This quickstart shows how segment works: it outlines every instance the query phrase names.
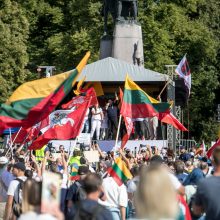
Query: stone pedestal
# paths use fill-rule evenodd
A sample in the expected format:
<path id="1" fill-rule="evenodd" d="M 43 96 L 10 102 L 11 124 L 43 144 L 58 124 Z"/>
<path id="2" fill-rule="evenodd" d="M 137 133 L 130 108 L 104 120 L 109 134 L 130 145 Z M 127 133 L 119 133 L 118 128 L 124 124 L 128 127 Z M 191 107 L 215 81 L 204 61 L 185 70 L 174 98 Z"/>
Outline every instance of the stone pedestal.
<path id="1" fill-rule="evenodd" d="M 113 36 L 112 55 L 113 58 L 119 59 L 135 65 L 143 66 L 144 64 L 143 44 L 142 35 L 142 29 L 140 25 L 138 23 L 129 21 L 123 21 L 125 22 L 120 22 L 116 23 Z"/>
<path id="2" fill-rule="evenodd" d="M 112 37 L 107 35 L 108 36 L 104 36 L 101 38 L 100 45 L 100 60 L 108 57 L 112 57 L 112 45 L 113 39 Z"/>

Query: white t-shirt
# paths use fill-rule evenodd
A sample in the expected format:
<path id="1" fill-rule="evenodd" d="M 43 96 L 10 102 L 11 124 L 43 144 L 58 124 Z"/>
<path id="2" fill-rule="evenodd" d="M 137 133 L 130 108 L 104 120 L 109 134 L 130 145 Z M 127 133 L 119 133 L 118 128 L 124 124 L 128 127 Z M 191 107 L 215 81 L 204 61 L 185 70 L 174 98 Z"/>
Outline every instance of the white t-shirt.
<path id="1" fill-rule="evenodd" d="M 127 207 L 128 199 L 126 187 L 123 183 L 121 186 L 118 185 L 112 177 L 108 177 L 104 179 L 103 180 L 103 187 L 107 198 L 106 201 L 103 201 L 99 200 L 99 202 L 100 204 L 105 206 L 108 207 L 120 208 L 120 206 Z"/>
<path id="2" fill-rule="evenodd" d="M 19 181 L 18 180 L 15 180 L 11 181 L 11 182 L 8 189 L 7 195 L 10 195 L 16 198 L 18 197 L 17 192 L 18 194 L 17 188 L 19 184 Z M 22 177 L 16 177 L 24 181 L 28 178 L 24 176 L 20 176 Z"/>
<path id="3" fill-rule="evenodd" d="M 102 118 L 101 117 L 102 109 L 100 108 L 94 109 L 96 108 L 92 108 L 91 112 L 96 114 L 94 115 L 92 115 L 92 119 L 95 120 L 101 120 Z M 97 114 L 98 113 L 100 114 Z"/>

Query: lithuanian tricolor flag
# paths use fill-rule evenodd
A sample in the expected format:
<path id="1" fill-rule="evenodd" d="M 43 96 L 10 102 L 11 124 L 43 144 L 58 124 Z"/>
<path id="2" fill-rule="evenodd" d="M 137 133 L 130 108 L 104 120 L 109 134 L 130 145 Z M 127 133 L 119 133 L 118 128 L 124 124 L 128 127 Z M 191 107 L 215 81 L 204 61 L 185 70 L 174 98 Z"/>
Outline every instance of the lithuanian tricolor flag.
<path id="1" fill-rule="evenodd" d="M 126 165 L 124 161 L 119 157 L 115 159 L 115 163 L 113 165 L 108 171 L 109 175 L 113 178 L 114 178 L 114 179 L 119 186 L 120 186 L 125 182 L 130 179 L 132 179 L 132 175 Z"/>
<path id="2" fill-rule="evenodd" d="M 75 163 L 71 165 L 71 169 L 70 180 L 72 181 L 81 179 L 80 178 L 80 176 L 78 174 L 79 165 Z"/>
<path id="3" fill-rule="evenodd" d="M 148 95 L 136 84 L 127 76 L 126 78 L 124 92 L 122 105 L 121 110 L 121 114 L 125 117 L 134 118 L 141 118 L 158 116 L 159 113 L 164 112 L 168 112 L 169 110 L 170 104 L 165 102 L 160 102 L 157 100 L 153 98 Z"/>
<path id="4" fill-rule="evenodd" d="M 21 126 L 27 128 L 32 126 L 47 117 L 59 104 L 72 89 L 73 86 L 76 82 L 78 76 L 86 64 L 88 59 L 91 56 L 89 51 L 74 70 L 70 71 L 57 75 L 47 78 L 37 80 L 25 83 L 18 87 L 5 104 L 1 104 L 0 109 L 0 132 L 7 128 L 12 127 L 19 127 Z"/>

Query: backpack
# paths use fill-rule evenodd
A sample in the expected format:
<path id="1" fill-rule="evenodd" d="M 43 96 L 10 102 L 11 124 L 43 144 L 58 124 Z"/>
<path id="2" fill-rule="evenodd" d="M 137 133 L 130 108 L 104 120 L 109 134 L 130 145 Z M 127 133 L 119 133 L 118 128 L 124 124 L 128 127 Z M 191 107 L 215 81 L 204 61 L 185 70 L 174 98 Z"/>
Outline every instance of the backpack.
<path id="1" fill-rule="evenodd" d="M 16 217 L 19 217 L 21 215 L 22 211 L 22 191 L 24 183 L 24 181 L 18 178 L 14 179 L 17 180 L 19 183 L 17 187 L 13 198 L 13 202 L 12 206 L 13 212 Z"/>
<path id="2" fill-rule="evenodd" d="M 101 205 L 97 204 L 98 205 L 94 208 L 92 213 L 90 213 L 83 209 L 80 202 L 77 205 L 77 210 L 76 215 L 75 215 L 73 220 L 96 220 L 99 213 L 102 211 L 103 207 Z"/>
<path id="3" fill-rule="evenodd" d="M 78 201 L 85 200 L 87 196 L 85 190 L 84 191 L 83 187 L 80 182 L 76 181 L 75 183 L 77 187 L 76 194 L 76 201 Z"/>

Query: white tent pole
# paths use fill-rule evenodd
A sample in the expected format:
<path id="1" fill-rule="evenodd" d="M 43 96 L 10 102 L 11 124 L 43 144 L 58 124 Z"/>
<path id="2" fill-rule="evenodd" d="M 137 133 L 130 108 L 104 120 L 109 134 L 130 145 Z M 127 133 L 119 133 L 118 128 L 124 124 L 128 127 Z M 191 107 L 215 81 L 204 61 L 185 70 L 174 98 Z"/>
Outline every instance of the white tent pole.
<path id="1" fill-rule="evenodd" d="M 119 122 L 117 132 L 115 144 L 115 149 L 118 143 L 119 134 L 121 123 L 122 115 L 120 115 L 119 120 Z"/>

